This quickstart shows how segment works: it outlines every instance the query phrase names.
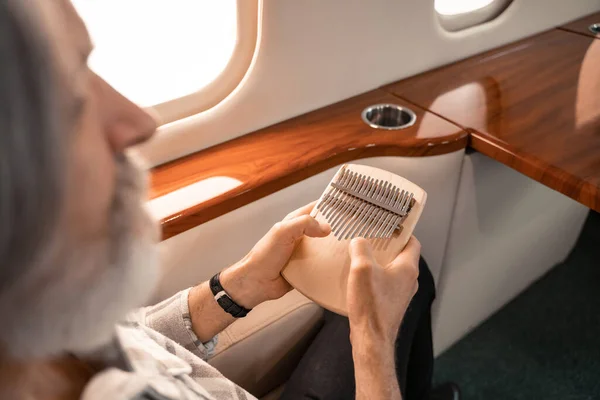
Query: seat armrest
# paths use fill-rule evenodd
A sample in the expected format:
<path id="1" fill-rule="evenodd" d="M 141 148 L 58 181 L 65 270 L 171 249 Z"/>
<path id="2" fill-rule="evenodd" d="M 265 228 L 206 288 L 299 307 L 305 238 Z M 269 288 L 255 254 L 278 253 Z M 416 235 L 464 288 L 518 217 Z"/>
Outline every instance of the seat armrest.
<path id="1" fill-rule="evenodd" d="M 219 335 L 219 340 L 214 356 L 208 361 L 228 378 L 259 398 L 282 384 L 287 380 L 322 323 L 323 309 L 298 292 L 294 290 L 277 300 L 266 302 L 256 307 L 247 317 L 237 320 Z"/>

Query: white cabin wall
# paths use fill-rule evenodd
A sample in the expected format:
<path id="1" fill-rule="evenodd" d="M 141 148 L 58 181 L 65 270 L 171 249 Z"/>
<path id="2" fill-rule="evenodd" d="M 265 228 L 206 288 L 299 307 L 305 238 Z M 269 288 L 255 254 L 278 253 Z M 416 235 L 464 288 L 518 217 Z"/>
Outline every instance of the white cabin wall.
<path id="1" fill-rule="evenodd" d="M 141 148 L 143 154 L 153 166 L 292 117 L 310 111 L 386 84 L 517 40 L 560 25 L 600 9 L 600 0 L 516 0 L 495 20 L 462 31 L 451 33 L 441 27 L 433 6 L 433 0 L 262 0 L 258 48 L 248 73 L 235 91 L 221 103 L 208 111 L 162 127 L 154 140 Z"/>
<path id="2" fill-rule="evenodd" d="M 573 247 L 582 228 L 589 210 L 579 203 L 479 153 L 465 155 L 447 249 L 437 290 L 437 298 L 433 313 L 433 325 L 435 354 L 440 354 L 520 293 L 532 283 L 565 259 Z"/>

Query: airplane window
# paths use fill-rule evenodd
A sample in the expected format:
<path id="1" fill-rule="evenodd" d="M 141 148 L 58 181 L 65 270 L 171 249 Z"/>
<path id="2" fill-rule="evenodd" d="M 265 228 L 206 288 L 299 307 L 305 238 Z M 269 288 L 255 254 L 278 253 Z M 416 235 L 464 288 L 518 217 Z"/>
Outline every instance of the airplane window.
<path id="1" fill-rule="evenodd" d="M 74 5 L 88 26 L 95 48 L 90 58 L 90 67 L 115 88 L 141 106 L 153 106 L 197 92 L 212 82 L 225 68 L 236 46 L 237 26 L 237 0 L 73 0 Z"/>
<path id="2" fill-rule="evenodd" d="M 495 0 L 458 0 L 460 1 L 452 0 L 435 0 L 434 5 L 436 10 L 439 14 L 448 15 L 454 15 L 461 14 L 473 11 L 482 8 L 490 4 Z"/>

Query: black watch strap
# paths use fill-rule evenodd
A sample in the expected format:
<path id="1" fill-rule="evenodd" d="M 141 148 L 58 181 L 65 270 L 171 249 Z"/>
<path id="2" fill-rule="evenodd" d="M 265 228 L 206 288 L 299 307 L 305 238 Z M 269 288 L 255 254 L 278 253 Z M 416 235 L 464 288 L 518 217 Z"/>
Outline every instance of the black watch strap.
<path id="1" fill-rule="evenodd" d="M 236 318 L 241 318 L 246 316 L 251 310 L 243 307 L 236 303 L 225 291 L 221 284 L 219 278 L 221 273 L 218 273 L 209 280 L 209 285 L 214 297 L 217 302 L 226 312 L 230 314 Z"/>

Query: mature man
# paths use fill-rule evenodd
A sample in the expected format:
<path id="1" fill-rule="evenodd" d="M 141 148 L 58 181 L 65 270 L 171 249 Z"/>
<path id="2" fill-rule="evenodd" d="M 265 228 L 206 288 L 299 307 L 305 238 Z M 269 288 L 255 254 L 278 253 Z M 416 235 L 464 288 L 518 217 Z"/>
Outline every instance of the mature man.
<path id="1" fill-rule="evenodd" d="M 155 306 L 127 313 L 147 300 L 157 279 L 157 226 L 143 210 L 146 192 L 144 176 L 125 153 L 129 147 L 149 139 L 157 127 L 153 119 L 110 87 L 86 66 L 91 46 L 85 27 L 68 0 L 0 0 L 0 321 L 0 399 L 69 399 L 241 399 L 253 397 L 226 379 L 207 363 L 219 332 L 261 302 L 279 298 L 291 289 L 279 274 L 301 236 L 323 237 L 331 230 L 309 216 L 312 204 L 298 210 L 273 227 L 246 257 L 210 281 L 184 291 Z M 413 237 L 404 251 L 388 266 L 377 265 L 365 240 L 354 240 L 350 246 L 352 264 L 348 285 L 349 320 L 332 316 L 290 380 L 284 398 L 341 398 L 349 394 L 364 399 L 400 399 L 402 390 L 420 399 L 427 395 L 431 376 L 431 339 L 429 308 L 434 295 L 431 277 L 423 263 L 428 289 L 421 287 L 407 314 L 407 308 L 418 286 L 420 244 Z M 326 354 L 333 371 L 317 374 L 305 366 L 320 362 Z M 224 291 L 236 305 L 227 311 L 215 300 L 214 290 Z"/>

